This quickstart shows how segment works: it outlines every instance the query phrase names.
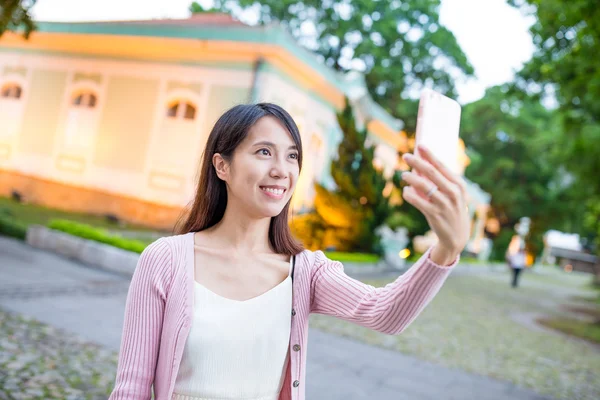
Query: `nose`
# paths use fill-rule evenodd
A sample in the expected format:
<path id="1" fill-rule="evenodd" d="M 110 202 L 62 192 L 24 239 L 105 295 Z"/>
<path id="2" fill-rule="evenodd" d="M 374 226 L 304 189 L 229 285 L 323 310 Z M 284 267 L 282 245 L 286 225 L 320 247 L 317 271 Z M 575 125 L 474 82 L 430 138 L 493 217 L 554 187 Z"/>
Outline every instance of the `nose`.
<path id="1" fill-rule="evenodd" d="M 277 179 L 285 179 L 288 177 L 288 173 L 285 161 L 280 157 L 274 157 L 273 160 L 273 164 L 271 165 L 270 174 L 271 177 Z"/>

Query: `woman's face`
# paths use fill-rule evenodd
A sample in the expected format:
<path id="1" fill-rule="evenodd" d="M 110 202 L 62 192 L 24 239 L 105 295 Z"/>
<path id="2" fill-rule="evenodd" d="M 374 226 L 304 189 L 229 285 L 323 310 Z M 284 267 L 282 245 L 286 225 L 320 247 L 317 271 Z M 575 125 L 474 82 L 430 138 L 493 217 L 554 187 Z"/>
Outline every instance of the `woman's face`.
<path id="1" fill-rule="evenodd" d="M 248 135 L 235 150 L 229 164 L 216 154 L 214 163 L 220 178 L 226 181 L 228 189 L 228 206 L 233 205 L 243 207 L 243 212 L 256 218 L 273 217 L 279 215 L 292 196 L 299 173 L 298 155 L 299 151 L 286 128 L 276 118 L 268 116 L 260 119 L 249 131 Z"/>

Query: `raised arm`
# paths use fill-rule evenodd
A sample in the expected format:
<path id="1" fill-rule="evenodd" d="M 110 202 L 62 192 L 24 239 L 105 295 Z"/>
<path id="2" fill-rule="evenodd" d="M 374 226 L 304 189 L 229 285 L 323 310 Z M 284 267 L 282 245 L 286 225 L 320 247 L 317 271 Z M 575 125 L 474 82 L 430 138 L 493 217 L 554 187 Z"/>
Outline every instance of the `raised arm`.
<path id="1" fill-rule="evenodd" d="M 346 275 L 340 262 L 329 260 L 321 251 L 315 252 L 315 273 L 312 280 L 312 287 L 313 292 L 311 312 L 334 316 L 386 334 L 399 334 L 414 320 L 437 293 L 452 269 L 458 263 L 458 258 L 450 266 L 441 266 L 434 263 L 430 258 L 431 248 L 407 271 L 393 282 L 383 287 L 378 288 L 365 284 Z"/>
<path id="2" fill-rule="evenodd" d="M 449 170 L 428 150 L 419 146 L 419 155 L 403 154 L 404 159 L 417 173 L 405 172 L 402 177 L 409 185 L 403 188 L 403 198 L 422 212 L 431 228 L 439 239 L 438 243 L 428 250 L 408 271 L 393 282 L 379 289 L 362 283 L 349 277 L 344 273 L 342 264 L 327 259 L 322 252 L 317 252 L 311 284 L 312 296 L 311 311 L 334 316 L 389 334 L 398 334 L 408 326 L 432 299 L 438 291 L 452 269 L 456 264 L 468 238 L 470 222 L 467 207 L 467 194 L 464 180 Z"/>
<path id="3" fill-rule="evenodd" d="M 151 388 L 154 381 L 154 377 L 158 355 L 166 295 L 172 280 L 171 253 L 168 243 L 163 239 L 159 239 L 151 244 L 142 252 L 132 278 L 128 293 L 125 310 L 123 330 L 115 386 L 109 400 L 146 400 L 151 398 Z"/>

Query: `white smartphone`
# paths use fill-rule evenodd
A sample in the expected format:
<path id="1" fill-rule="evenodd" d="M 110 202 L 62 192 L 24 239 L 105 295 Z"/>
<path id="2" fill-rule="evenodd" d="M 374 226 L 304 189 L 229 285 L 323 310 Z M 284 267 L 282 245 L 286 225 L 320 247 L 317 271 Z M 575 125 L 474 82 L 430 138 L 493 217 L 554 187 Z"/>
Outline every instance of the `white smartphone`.
<path id="1" fill-rule="evenodd" d="M 415 142 L 415 154 L 418 154 L 418 145 L 423 145 L 427 148 L 446 166 L 453 172 L 459 174 L 459 136 L 461 108 L 458 102 L 430 89 L 425 89 L 420 96 Z"/>

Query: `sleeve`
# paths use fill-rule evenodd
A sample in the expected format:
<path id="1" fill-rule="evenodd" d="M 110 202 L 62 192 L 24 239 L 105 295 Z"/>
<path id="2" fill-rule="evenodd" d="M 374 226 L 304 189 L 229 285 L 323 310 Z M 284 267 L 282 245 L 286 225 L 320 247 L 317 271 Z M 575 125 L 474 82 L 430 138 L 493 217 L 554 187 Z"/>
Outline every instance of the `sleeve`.
<path id="1" fill-rule="evenodd" d="M 154 379 L 159 349 L 166 295 L 172 280 L 171 253 L 170 248 L 165 239 L 159 239 L 151 244 L 142 252 L 131 280 L 125 307 L 124 322 L 115 385 L 109 400 L 145 400 L 151 398 L 151 389 Z"/>
<path id="2" fill-rule="evenodd" d="M 437 293 L 450 273 L 458 263 L 460 256 L 450 266 L 441 266 L 433 262 L 430 258 L 431 247 L 409 270 L 392 282 L 383 287 L 377 288 L 354 279 L 346 275 L 340 262 L 330 260 L 320 251 L 316 252 L 315 259 L 315 270 L 312 280 L 312 288 L 311 311 L 317 313 L 336 317 L 384 333 L 392 335 L 400 334 L 421 312 Z"/>

